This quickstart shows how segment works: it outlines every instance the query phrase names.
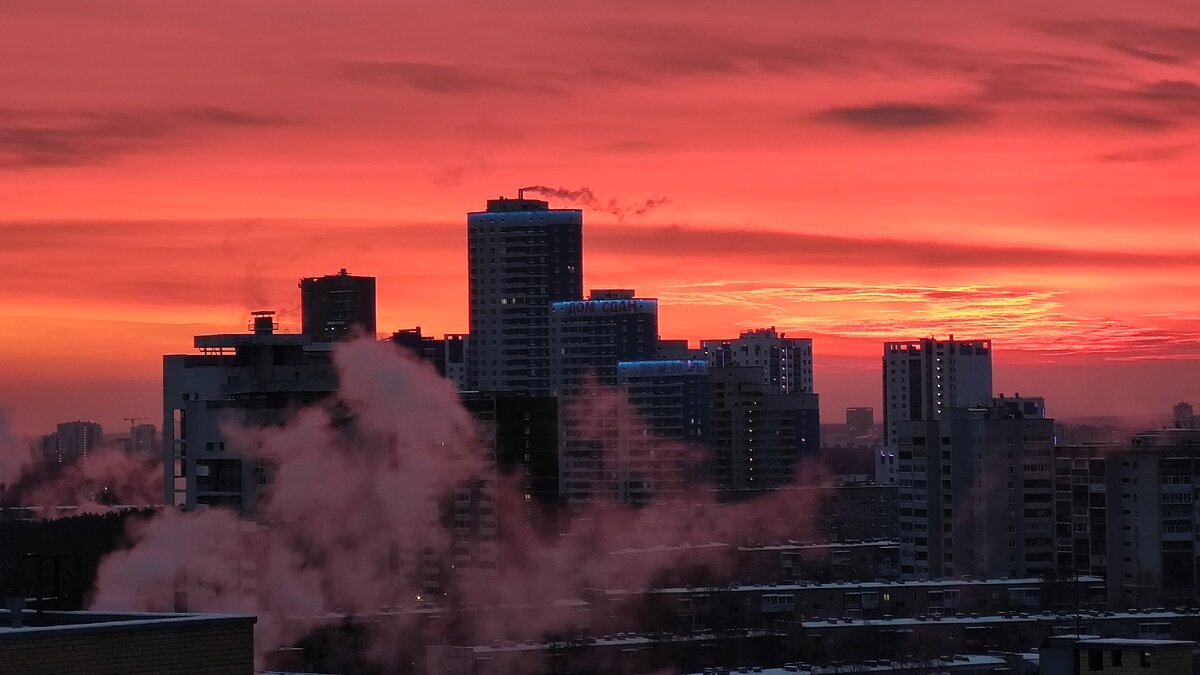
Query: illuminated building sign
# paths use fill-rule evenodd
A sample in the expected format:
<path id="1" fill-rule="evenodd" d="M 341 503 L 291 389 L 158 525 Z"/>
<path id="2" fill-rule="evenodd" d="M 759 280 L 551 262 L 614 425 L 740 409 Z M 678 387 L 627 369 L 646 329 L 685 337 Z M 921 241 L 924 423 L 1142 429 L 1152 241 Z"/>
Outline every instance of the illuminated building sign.
<path id="1" fill-rule="evenodd" d="M 618 374 L 626 376 L 692 375 L 705 375 L 708 371 L 708 362 L 703 360 L 663 360 L 659 361 L 628 361 L 618 363 Z"/>
<path id="2" fill-rule="evenodd" d="M 551 308 L 553 312 L 568 315 L 595 315 L 629 313 L 654 313 L 657 309 L 657 300 L 649 299 L 612 299 L 604 300 L 562 301 L 552 303 Z"/>

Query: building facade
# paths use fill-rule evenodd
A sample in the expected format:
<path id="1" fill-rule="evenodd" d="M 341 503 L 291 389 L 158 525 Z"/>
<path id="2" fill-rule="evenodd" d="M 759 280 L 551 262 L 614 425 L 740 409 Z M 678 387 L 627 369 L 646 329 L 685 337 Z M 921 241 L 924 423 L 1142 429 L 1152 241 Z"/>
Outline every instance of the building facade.
<path id="1" fill-rule="evenodd" d="M 1042 399 L 998 397 L 986 405 L 944 411 L 941 421 L 907 421 L 894 425 L 897 456 L 902 574 L 909 578 L 932 578 L 968 575 L 982 578 L 1051 575 L 1055 566 L 1053 468 L 1054 420 L 1045 418 Z"/>
<path id="2" fill-rule="evenodd" d="M 814 393 L 812 340 L 808 338 L 790 338 L 771 327 L 743 332 L 736 340 L 705 340 L 700 344 L 711 366 L 755 366 L 761 369 L 763 383 L 783 393 Z"/>
<path id="3" fill-rule="evenodd" d="M 885 342 L 883 360 L 883 409 L 884 443 L 891 443 L 895 437 L 896 424 L 909 421 L 937 420 L 949 409 L 985 404 L 992 397 L 992 344 L 990 340 L 957 341 L 952 337 L 945 341 L 928 338 L 915 341 Z"/>
<path id="4" fill-rule="evenodd" d="M 1101 574 L 1108 580 L 1110 605 L 1118 609 L 1200 604 L 1200 511 L 1200 430 L 1166 429 L 1136 434 L 1128 444 L 1090 444 L 1055 447 L 1055 480 L 1058 575 Z"/>
<path id="5" fill-rule="evenodd" d="M 376 307 L 376 281 L 374 277 L 352 276 L 343 268 L 335 275 L 302 278 L 299 283 L 302 308 L 302 332 L 313 342 L 331 342 L 351 337 L 356 330 L 373 339 L 377 332 Z"/>
<path id="6" fill-rule="evenodd" d="M 682 491 L 690 480 L 698 477 L 702 449 L 708 442 L 708 363 L 698 360 L 646 360 L 642 362 L 622 362 L 617 365 L 617 405 L 603 407 L 586 417 L 587 428 L 576 431 L 581 440 L 595 444 L 591 455 L 565 456 L 562 469 L 563 491 L 569 502 L 576 503 L 602 498 L 623 503 L 641 504 Z"/>
<path id="7" fill-rule="evenodd" d="M 58 424 L 54 433 L 42 437 L 41 448 L 43 461 L 50 464 L 63 464 L 70 463 L 82 458 L 99 449 L 103 441 L 103 429 L 98 423 L 87 421 L 74 421 Z"/>
<path id="8" fill-rule="evenodd" d="M 762 365 L 709 366 L 711 412 L 709 434 L 710 462 L 709 475 L 718 488 L 744 493 L 771 490 L 788 485 L 793 481 L 797 462 L 804 456 L 815 456 L 820 450 L 820 430 L 818 396 L 812 393 L 788 392 L 774 381 L 764 381 Z"/>
<path id="9" fill-rule="evenodd" d="M 557 395 L 577 396 L 589 382 L 604 387 L 615 387 L 617 383 L 617 363 L 621 361 L 641 361 L 655 358 L 658 338 L 658 307 L 656 299 L 636 298 L 634 290 L 617 289 L 613 290 L 593 290 L 587 300 L 553 302 L 550 308 L 551 388 Z"/>
<path id="10" fill-rule="evenodd" d="M 582 211 L 574 209 L 550 209 L 547 201 L 502 198 L 488 201 L 486 211 L 468 213 L 469 318 L 472 347 L 468 356 L 469 388 L 484 391 L 518 391 L 544 395 L 550 391 L 550 307 L 553 302 L 582 300 Z"/>
<path id="11" fill-rule="evenodd" d="M 336 374 L 330 359 L 330 342 L 313 343 L 307 335 L 276 333 L 272 312 L 255 312 L 250 333 L 195 336 L 194 344 L 199 354 L 164 356 L 163 384 L 164 390 L 163 449 L 166 504 L 192 509 L 214 506 L 232 507 L 248 515 L 254 511 L 259 491 L 272 480 L 270 459 L 247 459 L 235 454 L 220 431 L 225 422 L 247 427 L 278 425 L 288 422 L 299 408 L 325 400 L 337 390 Z"/>

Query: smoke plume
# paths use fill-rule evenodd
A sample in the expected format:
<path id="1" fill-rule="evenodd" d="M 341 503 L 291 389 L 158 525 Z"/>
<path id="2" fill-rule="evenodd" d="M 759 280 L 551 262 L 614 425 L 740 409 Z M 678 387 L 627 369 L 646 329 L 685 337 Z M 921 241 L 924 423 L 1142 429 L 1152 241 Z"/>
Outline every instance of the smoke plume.
<path id="1" fill-rule="evenodd" d="M 618 220 L 622 221 L 628 216 L 641 216 L 658 207 L 671 202 L 667 197 L 655 197 L 640 202 L 628 203 L 619 201 L 614 198 L 605 199 L 598 196 L 588 187 L 583 187 L 576 189 L 537 185 L 520 188 L 521 192 L 531 192 L 542 195 L 566 200 L 591 209 L 616 216 Z"/>
<path id="2" fill-rule="evenodd" d="M 520 482 L 494 473 L 491 451 L 451 383 L 393 346 L 363 339 L 340 344 L 334 355 L 341 387 L 334 402 L 301 411 L 291 424 L 278 428 L 226 429 L 226 436 L 245 458 L 273 468 L 271 482 L 252 522 L 222 508 L 183 513 L 170 510 L 129 530 L 130 547 L 107 556 L 100 567 L 91 607 L 104 610 L 242 611 L 258 615 L 256 646 L 261 660 L 275 649 L 295 645 L 315 630 L 335 628 L 348 617 L 358 617 L 367 635 L 360 656 L 383 669 L 413 670 L 416 644 L 479 644 L 499 639 L 526 640 L 575 633 L 589 620 L 579 610 L 594 589 L 649 589 L 666 571 L 687 565 L 694 555 L 683 544 L 813 538 L 817 524 L 811 507 L 782 493 L 752 502 L 721 505 L 708 491 L 667 480 L 653 503 L 637 509 L 600 499 L 550 528 L 530 517 Z M 731 561 L 716 555 L 703 563 L 713 578 L 729 577 Z M 614 393 L 596 393 L 599 407 L 627 405 Z M 638 549 L 654 549 L 655 555 L 612 555 Z M 597 438 L 605 453 L 612 453 L 611 439 Z"/>
<path id="3" fill-rule="evenodd" d="M 117 506 L 156 506 L 162 504 L 164 493 L 162 482 L 163 472 L 160 460 L 135 457 L 119 448 L 108 446 L 99 449 L 64 466 L 44 466 L 39 470 L 28 471 L 18 485 L 14 499 L 24 506 L 39 507 L 42 518 L 53 518 L 62 515 L 78 515 L 84 513 L 107 513 Z M 68 511 L 58 511 L 55 507 L 77 507 Z"/>

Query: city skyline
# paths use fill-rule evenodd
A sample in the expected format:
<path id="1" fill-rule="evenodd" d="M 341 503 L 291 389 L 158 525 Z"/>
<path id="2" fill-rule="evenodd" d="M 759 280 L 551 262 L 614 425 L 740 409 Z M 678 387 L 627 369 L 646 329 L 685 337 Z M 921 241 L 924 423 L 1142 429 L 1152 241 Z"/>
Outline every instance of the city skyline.
<path id="1" fill-rule="evenodd" d="M 277 309 L 283 329 L 299 330 L 297 279 L 344 269 L 379 278 L 379 332 L 420 325 L 431 335 L 467 330 L 466 257 L 461 214 L 528 184 L 592 189 L 595 195 L 546 195 L 555 207 L 587 210 L 585 288 L 629 288 L 660 301 L 663 338 L 726 339 L 762 326 L 814 340 L 816 380 L 827 420 L 848 405 L 879 405 L 880 343 L 934 336 L 995 340 L 996 392 L 1044 395 L 1055 418 L 1094 414 L 1163 415 L 1178 401 L 1199 399 L 1200 361 L 1195 206 L 1196 30 L 1186 2 L 1122 8 L 1024 2 L 968 10 L 947 2 L 906 9 L 859 3 L 817 8 L 768 3 L 752 16 L 716 4 L 694 7 L 685 15 L 634 3 L 623 8 L 465 5 L 430 17 L 399 7 L 299 2 L 283 18 L 272 8 L 209 4 L 163 11 L 125 2 L 120 21 L 69 6 L 22 8 L 7 15 L 0 53 L 24 67 L 0 83 L 13 102 L 0 117 L 0 258 L 8 290 L 0 299 L 0 374 L 7 385 L 0 401 L 20 433 L 43 433 L 61 418 L 94 418 L 107 425 L 157 411 L 159 355 L 188 349 L 192 335 L 236 330 L 249 310 Z M 89 61 L 88 69 L 65 68 L 62 47 L 39 39 L 48 29 L 69 36 Z M 510 40 L 517 33 L 538 33 L 538 42 Z"/>

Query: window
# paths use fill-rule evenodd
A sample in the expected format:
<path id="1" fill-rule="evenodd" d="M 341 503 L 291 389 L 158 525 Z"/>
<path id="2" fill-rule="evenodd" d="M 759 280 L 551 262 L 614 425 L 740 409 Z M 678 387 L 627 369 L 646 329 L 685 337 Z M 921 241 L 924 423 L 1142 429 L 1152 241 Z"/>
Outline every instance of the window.
<path id="1" fill-rule="evenodd" d="M 1099 649 L 1090 649 L 1088 653 L 1088 669 L 1092 671 L 1098 671 L 1103 669 L 1103 650 Z"/>
<path id="2" fill-rule="evenodd" d="M 1123 652 L 1119 649 L 1113 649 L 1111 655 L 1111 662 L 1114 667 L 1118 667 L 1122 666 L 1122 656 Z"/>

